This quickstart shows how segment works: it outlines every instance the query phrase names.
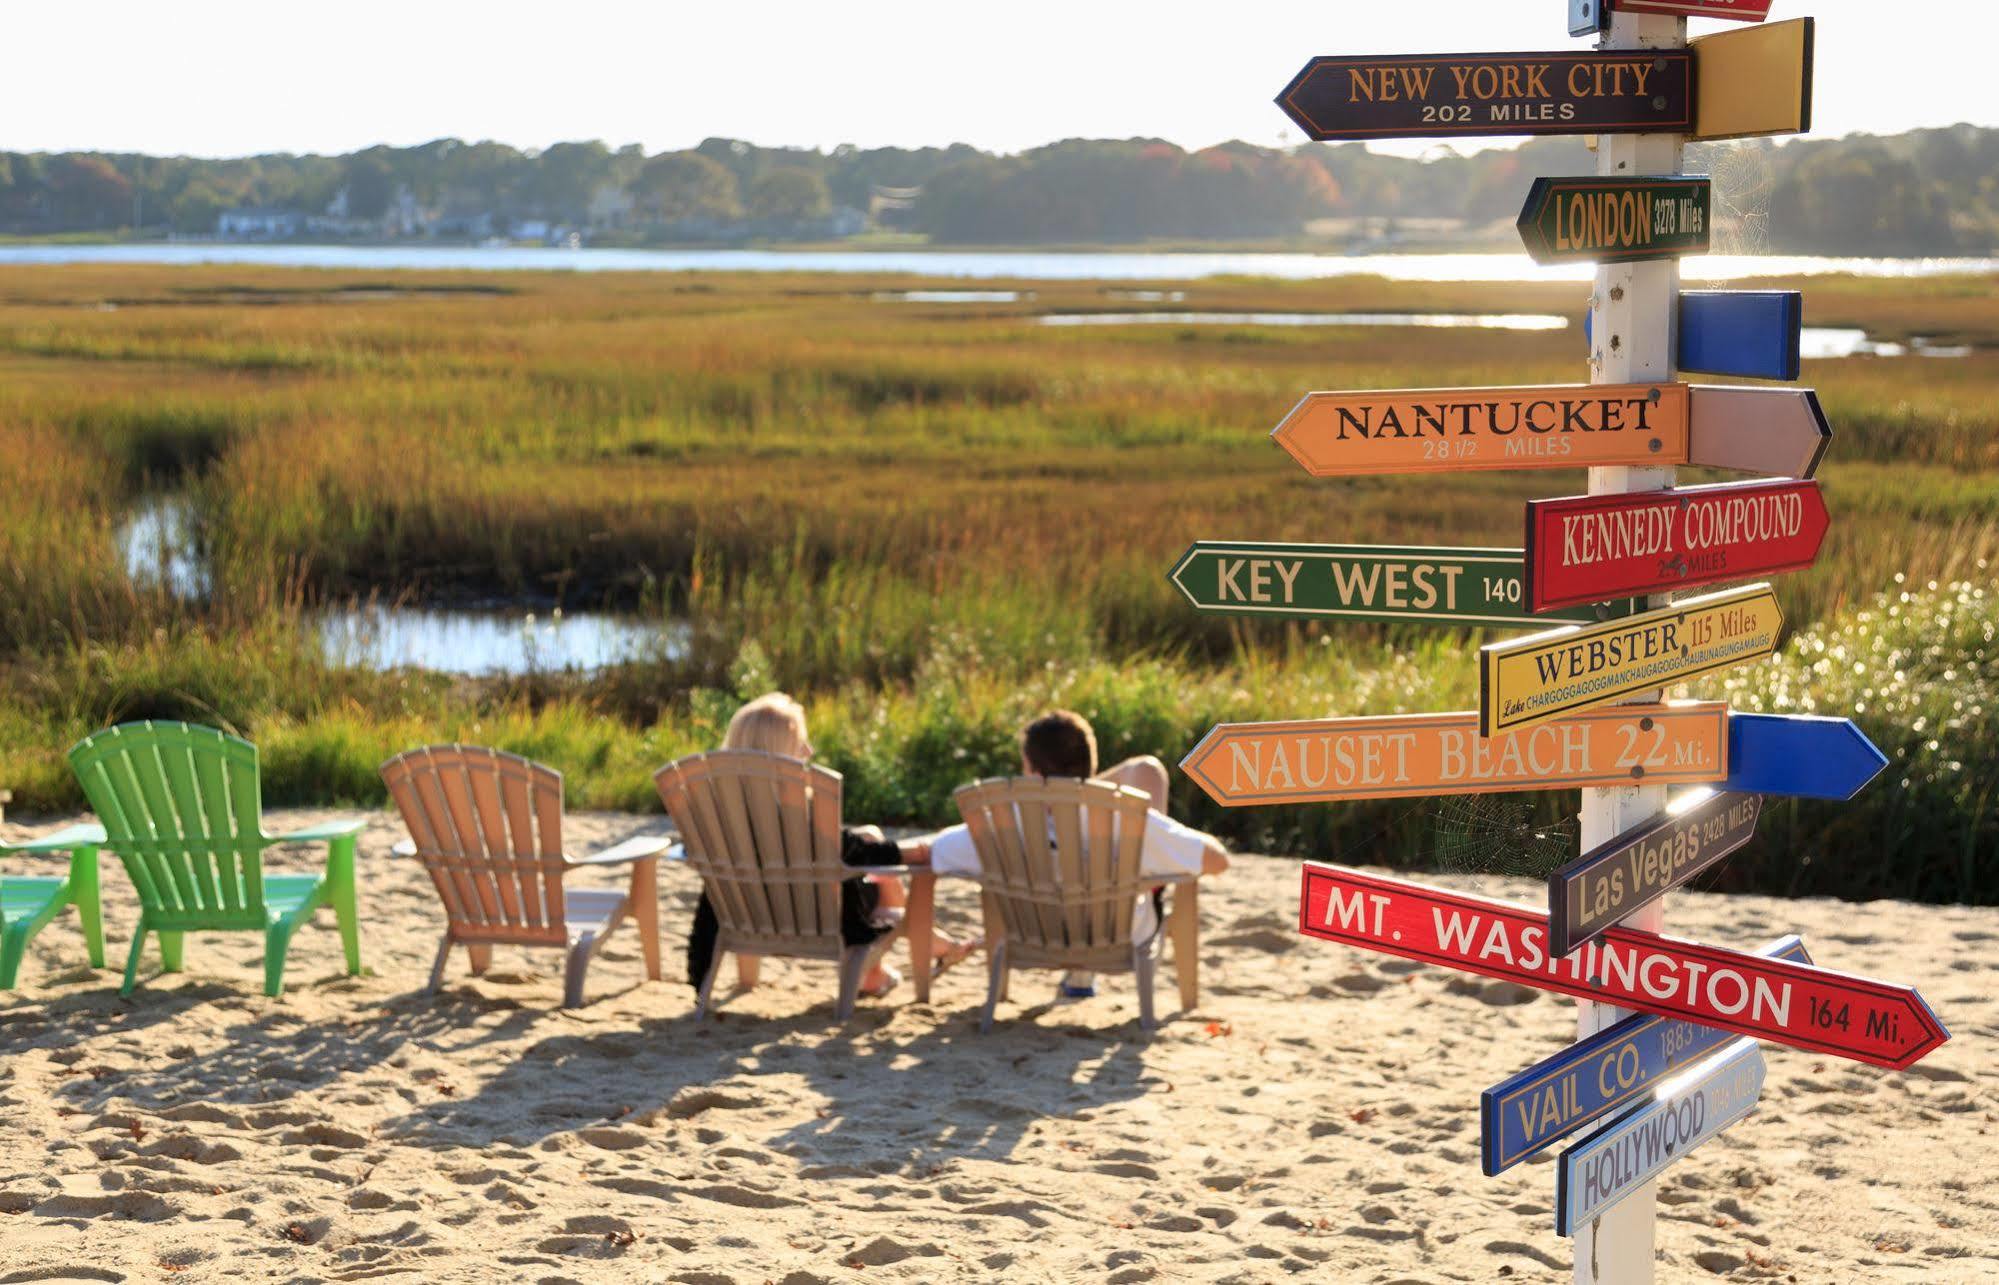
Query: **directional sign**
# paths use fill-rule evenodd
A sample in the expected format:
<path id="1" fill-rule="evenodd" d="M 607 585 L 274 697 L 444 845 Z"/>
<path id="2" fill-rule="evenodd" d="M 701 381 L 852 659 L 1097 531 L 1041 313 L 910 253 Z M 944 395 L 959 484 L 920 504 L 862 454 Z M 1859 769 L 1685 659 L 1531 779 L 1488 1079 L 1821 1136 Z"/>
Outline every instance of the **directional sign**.
<path id="1" fill-rule="evenodd" d="M 1671 1018 L 1635 1013 L 1485 1090 L 1480 1097 L 1482 1168 L 1491 1177 L 1605 1116 L 1646 1096 L 1675 1070 L 1700 1059 L 1736 1038 L 1731 1032 Z M 1801 939 L 1793 934 L 1759 950 L 1758 955 L 1811 964 Z"/>
<path id="2" fill-rule="evenodd" d="M 1529 617 L 1523 610 L 1520 549 L 1402 547 L 1202 541 L 1192 546 L 1170 573 L 1170 579 L 1198 611 L 1299 618 L 1332 617 L 1376 620 L 1525 627 L 1550 619 L 1548 615 Z M 1642 608 L 1628 599 L 1608 609 L 1573 608 L 1557 618 L 1591 623 Z"/>
<path id="3" fill-rule="evenodd" d="M 1710 180 L 1702 176 L 1536 178 L 1516 224 L 1528 254 L 1537 262 L 1615 262 L 1660 259 L 1704 253 L 1709 249 Z"/>
<path id="4" fill-rule="evenodd" d="M 1521 728 L 1774 653 L 1784 621 L 1775 596 L 1767 582 L 1688 599 L 1665 608 L 1594 626 L 1568 626 L 1519 639 L 1495 642 L 1480 648 L 1480 728 L 1483 735 Z"/>
<path id="5" fill-rule="evenodd" d="M 1902 1070 L 1944 1043 L 1950 1035 L 1915 989 L 1620 927 L 1566 958 L 1550 953 L 1546 938 L 1547 916 L 1539 910 L 1330 865 L 1304 864 L 1299 929 L 1306 935 L 1653 1014 L 1674 1017 L 1796 1047 Z"/>
<path id="6" fill-rule="evenodd" d="M 1711 782 L 1726 776 L 1727 705 L 1713 702 L 1617 706 L 1543 724 L 1529 731 L 1481 739 L 1475 712 L 1216 725 L 1181 762 L 1181 769 L 1217 803 L 1228 806 L 1500 792 L 1571 787 Z"/>
<path id="7" fill-rule="evenodd" d="M 1694 385 L 1691 390 L 1690 465 L 1782 477 L 1806 479 L 1813 477 L 1830 443 L 1833 434 L 1813 389 Z"/>
<path id="8" fill-rule="evenodd" d="M 1603 465 L 1673 465 L 1687 462 L 1689 395 L 1684 384 L 1622 384 L 1309 393 L 1273 431 L 1272 437 L 1314 477 L 1507 469 L 1576 468 Z"/>
<path id="9" fill-rule="evenodd" d="M 1557 954 L 1566 955 L 1670 891 L 1685 884 L 1735 851 L 1754 836 L 1761 801 L 1758 795 L 1716 791 L 1703 788 L 1675 800 L 1655 823 L 1619 836 L 1551 872 L 1549 877 L 1550 945 Z"/>
<path id="10" fill-rule="evenodd" d="M 1810 132 L 1811 120 L 1814 25 L 1810 17 L 1785 22 L 1720 32 L 1688 41 L 1698 75 L 1693 137 L 1706 141 L 1753 136 Z"/>
<path id="11" fill-rule="evenodd" d="M 1607 28 L 1610 11 L 1639 14 L 1704 17 L 1761 23 L 1767 16 L 1771 0 L 1570 0 L 1569 35 L 1574 36 L 1590 35 Z"/>
<path id="12" fill-rule="evenodd" d="M 1684 291 L 1680 293 L 1678 366 L 1682 371 L 1793 381 L 1799 377 L 1802 322 L 1802 293 L 1794 291 Z"/>
<path id="13" fill-rule="evenodd" d="M 1741 1040 L 1658 1087 L 1652 1100 L 1564 1152 L 1557 1170 L 1556 1227 L 1558 1235 L 1573 1236 L 1577 1230 L 1665 1170 L 1669 1164 L 1749 1114 L 1759 1098 L 1765 1076 L 1765 1061 L 1754 1040 Z"/>
<path id="14" fill-rule="evenodd" d="M 1739 482 L 1650 492 L 1529 500 L 1526 507 L 1525 588 L 1529 609 L 1535 611 L 1622 596 L 1654 594 L 1694 586 L 1806 568 L 1814 563 L 1830 522 L 1816 481 Z"/>
<path id="15" fill-rule="evenodd" d="M 1692 55 L 1685 50 L 1658 50 L 1417 55 L 1313 58 L 1284 89 L 1276 103 L 1314 141 L 1414 137 L 1623 133 L 1687 133 L 1692 127 Z"/>
<path id="16" fill-rule="evenodd" d="M 1887 758 L 1850 719 L 1822 716 L 1731 713 L 1729 720 L 1729 772 L 1723 788 L 1733 791 L 1845 801 L 1851 798 L 1887 765 Z"/>

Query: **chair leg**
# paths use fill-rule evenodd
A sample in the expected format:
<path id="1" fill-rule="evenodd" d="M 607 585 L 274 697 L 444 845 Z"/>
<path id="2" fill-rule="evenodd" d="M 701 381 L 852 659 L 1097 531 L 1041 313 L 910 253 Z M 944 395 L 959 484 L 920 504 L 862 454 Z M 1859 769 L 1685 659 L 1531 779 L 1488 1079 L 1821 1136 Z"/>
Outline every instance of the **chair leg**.
<path id="1" fill-rule="evenodd" d="M 31 921 L 24 921 L 8 925 L 4 931 L 0 931 L 0 991 L 13 990 L 30 934 Z"/>
<path id="2" fill-rule="evenodd" d="M 106 961 L 98 877 L 98 850 L 94 845 L 77 849 L 72 853 L 70 882 L 72 900 L 77 909 L 85 938 L 89 963 L 94 968 L 104 968 Z"/>
<path id="3" fill-rule="evenodd" d="M 981 1015 L 980 1030 L 982 1034 L 990 1032 L 994 1023 L 996 1008 L 1006 992 L 1008 976 L 1006 943 L 1003 938 L 996 941 L 988 939 L 989 975 L 988 996 Z"/>
<path id="4" fill-rule="evenodd" d="M 583 932 L 569 945 L 565 968 L 564 997 L 563 1008 L 578 1008 L 584 1004 L 584 985 L 587 971 L 598 940 L 593 933 Z"/>
<path id="5" fill-rule="evenodd" d="M 754 989 L 759 980 L 760 966 L 760 956 L 737 954 L 736 959 L 739 991 L 748 991 Z"/>
<path id="6" fill-rule="evenodd" d="M 448 933 L 441 940 L 425 990 L 427 994 L 436 994 L 440 988 L 450 952 L 455 944 Z"/>
<path id="7" fill-rule="evenodd" d="M 171 932 L 162 931 L 158 933 L 163 963 L 162 973 L 178 973 L 182 971 L 183 961 L 184 933 L 179 931 Z"/>
<path id="8" fill-rule="evenodd" d="M 128 995 L 135 989 L 138 968 L 149 928 L 143 912 L 135 928 L 128 954 L 128 959 L 120 992 L 121 996 Z"/>
<path id="9" fill-rule="evenodd" d="M 905 921 L 917 1002 L 927 1003 L 930 997 L 935 939 L 934 918 L 935 874 L 928 870 L 920 870 L 912 875 Z"/>
<path id="10" fill-rule="evenodd" d="M 659 921 L 657 863 L 656 858 L 646 858 L 635 863 L 628 898 L 640 938 L 648 979 L 654 981 L 662 980 L 663 972 Z"/>
<path id="11" fill-rule="evenodd" d="M 283 978 L 291 938 L 296 927 L 295 923 L 282 920 L 266 929 L 266 946 L 264 962 L 265 980 L 265 994 L 269 997 L 276 998 L 281 996 L 283 991 Z M 162 934 L 163 943 L 167 934 Z"/>
<path id="12" fill-rule="evenodd" d="M 332 840 L 328 862 L 328 891 L 342 941 L 348 975 L 355 976 L 361 974 L 357 900 L 354 861 L 357 835 Z"/>
<path id="13" fill-rule="evenodd" d="M 490 967 L 492 948 L 490 944 L 476 943 L 467 945 L 470 970 L 475 976 L 483 975 Z"/>
<path id="14" fill-rule="evenodd" d="M 1181 1010 L 1192 1013 L 1199 1004 L 1199 932 L 1197 880 L 1189 880 L 1174 887 L 1168 926 L 1173 944 L 1175 969 L 1179 989 Z"/>
<path id="15" fill-rule="evenodd" d="M 720 972 L 724 951 L 718 941 L 711 956 L 708 969 L 699 988 L 695 1016 L 698 1021 L 705 1018 L 716 980 Z"/>
<path id="16" fill-rule="evenodd" d="M 848 947 L 842 954 L 839 969 L 839 990 L 836 1008 L 837 1020 L 844 1022 L 850 1019 L 856 1006 L 860 984 L 869 967 L 870 960 L 878 956 L 871 946 Z"/>
<path id="17" fill-rule="evenodd" d="M 1156 1023 L 1154 991 L 1158 958 L 1156 940 L 1143 945 L 1133 944 L 1133 969 L 1139 997 L 1141 1028 L 1147 1031 L 1155 1029 Z"/>

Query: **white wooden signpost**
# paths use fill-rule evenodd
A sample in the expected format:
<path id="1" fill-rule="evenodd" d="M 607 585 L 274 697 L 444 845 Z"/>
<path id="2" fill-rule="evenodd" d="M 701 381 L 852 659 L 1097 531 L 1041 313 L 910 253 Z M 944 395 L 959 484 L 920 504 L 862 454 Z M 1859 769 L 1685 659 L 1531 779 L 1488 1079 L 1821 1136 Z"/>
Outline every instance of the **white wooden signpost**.
<path id="1" fill-rule="evenodd" d="M 1687 385 L 1675 369 L 1795 379 L 1796 292 L 1680 292 L 1677 256 L 1705 244 L 1707 179 L 1681 173 L 1685 141 L 1807 131 L 1814 27 L 1809 18 L 1765 25 L 1768 0 L 1565 0 L 1572 34 L 1601 34 L 1591 52 L 1318 57 L 1297 75 L 1278 102 L 1313 139 L 1594 132 L 1597 175 L 1539 180 L 1520 224 L 1538 256 L 1598 262 L 1586 323 L 1588 385 L 1309 392 L 1271 435 L 1314 477 L 1588 467 L 1588 494 L 1531 506 L 1521 561 L 1511 551 L 1198 543 L 1176 570 L 1175 582 L 1200 609 L 1371 618 L 1419 616 L 1434 624 L 1557 625 L 1484 648 L 1478 712 L 1217 725 L 1181 764 L 1192 780 L 1228 807 L 1581 786 L 1580 854 L 1551 877 L 1549 913 L 1329 865 L 1304 867 L 1298 929 L 1308 936 L 1574 995 L 1578 1043 L 1539 1061 L 1481 1095 L 1483 1168 L 1494 1174 L 1565 1137 L 1576 1139 L 1559 1160 L 1555 1231 L 1573 1238 L 1573 1279 L 1581 1285 L 1633 1285 L 1654 1279 L 1655 1181 L 1671 1162 L 1753 1111 L 1764 1076 L 1759 1038 L 1891 1067 L 1908 1067 L 1950 1037 L 1916 990 L 1812 966 L 1794 937 L 1756 954 L 1662 936 L 1667 894 L 1750 839 L 1763 795 L 1847 799 L 1887 761 L 1849 721 L 1664 703 L 1665 685 L 1769 657 L 1783 622 L 1772 586 L 1759 584 L 1674 601 L 1671 590 L 1808 567 L 1829 520 L 1810 481 L 1832 434 L 1811 390 Z M 1421 603 L 1338 588 L 1388 559 L 1406 580 L 1457 584 L 1474 553 L 1495 557 L 1494 585 L 1519 565 L 1525 590 L 1476 601 L 1432 593 Z M 1674 491 L 1676 464 L 1796 479 Z M 1686 14 L 1751 24 L 1688 42 Z M 1717 783 L 1668 808 L 1666 785 L 1673 781 Z"/>

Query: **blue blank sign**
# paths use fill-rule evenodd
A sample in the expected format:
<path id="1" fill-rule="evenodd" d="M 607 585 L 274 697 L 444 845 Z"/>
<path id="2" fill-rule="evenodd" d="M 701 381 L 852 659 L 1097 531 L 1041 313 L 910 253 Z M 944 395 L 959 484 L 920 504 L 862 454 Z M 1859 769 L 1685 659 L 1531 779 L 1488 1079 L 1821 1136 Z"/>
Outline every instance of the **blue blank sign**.
<path id="1" fill-rule="evenodd" d="M 1684 291 L 1680 294 L 1677 368 L 1684 371 L 1790 381 L 1799 379 L 1802 308 L 1802 294 L 1796 291 Z"/>
<path id="2" fill-rule="evenodd" d="M 1638 1013 L 1589 1036 L 1483 1092 L 1480 1100 L 1482 1167 L 1485 1175 L 1493 1176 L 1610 1113 L 1638 1101 L 1677 1070 L 1738 1038 L 1733 1033 L 1677 1019 Z M 1798 963 L 1812 963 L 1801 939 L 1793 934 L 1763 948 L 1759 954 Z"/>
<path id="3" fill-rule="evenodd" d="M 1849 800 L 1887 765 L 1887 758 L 1850 719 L 1823 716 L 1729 713 L 1729 776 L 1721 789 L 1773 795 L 1838 800 Z"/>

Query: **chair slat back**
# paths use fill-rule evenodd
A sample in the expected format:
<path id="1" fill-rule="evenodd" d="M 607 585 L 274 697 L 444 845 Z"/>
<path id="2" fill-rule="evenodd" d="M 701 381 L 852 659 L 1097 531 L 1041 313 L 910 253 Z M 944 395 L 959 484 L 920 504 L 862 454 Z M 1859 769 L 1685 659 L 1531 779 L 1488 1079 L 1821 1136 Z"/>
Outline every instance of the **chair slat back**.
<path id="1" fill-rule="evenodd" d="M 145 722 L 118 725 L 85 738 L 68 752 L 71 766 L 131 879 L 155 928 L 261 927 L 264 920 L 260 775 L 256 746 L 212 728 L 180 722 Z"/>
<path id="2" fill-rule="evenodd" d="M 723 750 L 689 756 L 662 767 L 654 776 L 659 792 L 685 843 L 689 865 L 699 873 L 724 933 L 738 936 L 791 939 L 822 949 L 837 945 L 840 929 L 840 883 L 853 873 L 841 861 L 840 829 L 842 780 L 838 773 L 797 760 L 757 751 Z"/>
<path id="3" fill-rule="evenodd" d="M 562 849 L 563 786 L 560 772 L 518 756 L 482 747 L 452 744 L 421 747 L 388 759 L 379 770 L 446 909 L 453 936 L 460 940 L 525 944 L 563 943 L 566 939 L 562 878 L 567 868 Z"/>
<path id="4" fill-rule="evenodd" d="M 1009 940 L 1039 953 L 1096 952 L 1131 945 L 1134 900 L 1147 886 L 1140 867 L 1150 798 L 1143 792 L 1102 782 L 1059 778 L 1022 777 L 983 780 L 956 790 L 954 797 L 979 856 L 982 891 L 991 898 Z"/>

